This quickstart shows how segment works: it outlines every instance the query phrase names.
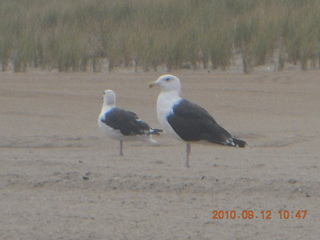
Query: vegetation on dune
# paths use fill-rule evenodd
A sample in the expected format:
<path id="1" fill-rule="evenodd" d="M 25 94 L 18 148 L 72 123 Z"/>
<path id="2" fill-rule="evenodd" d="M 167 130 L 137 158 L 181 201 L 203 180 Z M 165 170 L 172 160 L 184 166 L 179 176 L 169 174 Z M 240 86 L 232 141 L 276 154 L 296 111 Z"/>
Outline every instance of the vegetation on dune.
<path id="1" fill-rule="evenodd" d="M 200 68 L 227 69 L 233 62 L 237 54 L 241 56 L 244 72 L 249 72 L 256 66 L 265 64 L 269 59 L 276 59 L 277 69 L 282 70 L 287 62 L 300 65 L 303 70 L 320 67 L 320 2 L 313 0 L 167 0 L 154 1 L 142 0 L 21 0 L 0 1 L 0 64 L 4 72 L 11 63 L 15 72 L 24 72 L 29 66 L 44 69 L 57 69 L 61 71 L 101 71 L 101 63 L 106 62 L 110 71 L 117 66 L 141 68 L 145 71 L 152 69 L 156 71 L 159 66 L 165 67 L 169 70 L 186 67 L 194 69 Z"/>

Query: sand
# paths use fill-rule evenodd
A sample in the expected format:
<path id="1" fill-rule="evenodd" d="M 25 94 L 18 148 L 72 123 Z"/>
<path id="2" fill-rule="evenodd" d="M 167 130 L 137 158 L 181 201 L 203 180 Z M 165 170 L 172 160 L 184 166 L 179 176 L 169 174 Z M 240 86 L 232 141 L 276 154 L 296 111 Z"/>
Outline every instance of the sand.
<path id="1" fill-rule="evenodd" d="M 137 73 L 127 70 L 117 70 L 111 73 L 66 73 L 30 71 L 24 74 L 0 73 L 0 215 L 0 239 L 11 239 L 78 239 L 238 239 L 318 239 L 320 234 L 320 90 L 319 71 L 313 70 L 305 72 L 295 69 L 278 72 L 259 69 L 247 76 L 239 71 L 173 71 L 182 81 L 182 95 L 207 109 L 221 125 L 237 137 L 245 139 L 250 146 L 245 149 L 193 144 L 190 159 L 190 168 L 184 168 L 185 144 L 166 135 L 154 138 L 161 144 L 155 147 L 139 142 L 124 143 L 124 157 L 118 156 L 119 143 L 103 136 L 97 126 L 97 120 L 101 107 L 103 90 L 110 88 L 116 92 L 118 107 L 132 110 L 154 127 L 160 127 L 156 117 L 156 99 L 160 90 L 155 88 L 149 90 L 147 83 L 156 79 L 162 72 Z M 215 215 L 212 211 L 220 211 L 220 219 L 212 219 Z M 296 214 L 299 210 L 308 212 L 300 217 Z M 284 211 L 289 211 L 290 215 L 284 217 Z"/>

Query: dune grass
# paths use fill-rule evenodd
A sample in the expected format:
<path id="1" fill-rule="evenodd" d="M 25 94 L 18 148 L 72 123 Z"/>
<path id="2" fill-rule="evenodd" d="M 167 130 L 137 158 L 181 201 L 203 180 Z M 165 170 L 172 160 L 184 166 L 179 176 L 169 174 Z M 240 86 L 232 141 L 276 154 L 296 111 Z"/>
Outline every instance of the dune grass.
<path id="1" fill-rule="evenodd" d="M 24 72 L 27 68 L 56 69 L 63 71 L 101 71 L 101 66 L 105 63 L 110 71 L 117 67 L 132 67 L 145 71 L 156 70 L 160 67 L 165 68 L 169 71 L 185 67 L 193 69 L 206 68 L 227 70 L 233 63 L 236 55 L 241 55 L 244 73 L 249 73 L 257 66 L 276 60 L 277 70 L 283 70 L 287 62 L 300 65 L 302 70 L 319 67 L 320 63 L 320 13 L 320 2 L 313 0 L 164 0 L 157 1 L 139 0 L 19 0 L 0 1 L 0 61 L 3 72 L 12 65 L 15 72 Z"/>

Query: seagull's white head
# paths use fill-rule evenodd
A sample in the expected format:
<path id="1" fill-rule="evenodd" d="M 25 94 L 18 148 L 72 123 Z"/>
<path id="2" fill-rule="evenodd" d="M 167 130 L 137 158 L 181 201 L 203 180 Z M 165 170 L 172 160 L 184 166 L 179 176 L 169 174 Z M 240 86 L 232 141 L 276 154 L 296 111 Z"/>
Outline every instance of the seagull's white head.
<path id="1" fill-rule="evenodd" d="M 116 96 L 114 92 L 115 91 L 113 91 L 109 89 L 107 91 L 106 89 L 103 93 L 103 100 L 105 105 L 110 106 L 115 106 L 116 102 Z"/>
<path id="2" fill-rule="evenodd" d="M 161 75 L 156 81 L 149 83 L 149 87 L 158 86 L 160 86 L 161 90 L 164 91 L 175 91 L 179 93 L 180 93 L 181 86 L 180 85 L 180 79 L 173 75 Z"/>

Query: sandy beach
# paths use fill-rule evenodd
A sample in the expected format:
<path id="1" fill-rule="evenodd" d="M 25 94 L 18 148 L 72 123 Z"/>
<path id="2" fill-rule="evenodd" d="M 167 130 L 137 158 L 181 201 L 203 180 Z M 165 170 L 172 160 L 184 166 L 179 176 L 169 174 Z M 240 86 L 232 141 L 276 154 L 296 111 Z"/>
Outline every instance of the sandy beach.
<path id="1" fill-rule="evenodd" d="M 162 239 L 238 240 L 297 239 L 318 240 L 320 235 L 320 89 L 319 70 L 302 71 L 295 69 L 277 72 L 258 69 L 250 74 L 244 74 L 239 71 L 176 71 L 171 73 L 180 78 L 182 83 L 182 96 L 205 108 L 225 128 L 235 136 L 247 141 L 248 147 L 243 149 L 210 145 L 191 144 L 190 168 L 185 168 L 185 144 L 166 135 L 155 137 L 160 146 L 151 146 L 142 142 L 124 142 L 124 157 L 118 156 L 119 143 L 102 135 L 97 125 L 97 118 L 101 110 L 102 94 L 105 89 L 113 89 L 117 95 L 117 106 L 137 113 L 139 117 L 154 127 L 160 128 L 156 114 L 156 100 L 160 90 L 156 88 L 148 89 L 148 82 L 156 80 L 162 72 L 135 73 L 128 70 L 119 70 L 109 73 L 67 73 L 30 71 L 23 74 L 0 72 L 0 226 L 0 240 L 66 239 L 71 240 L 104 239 L 137 239 L 141 240 Z"/>

